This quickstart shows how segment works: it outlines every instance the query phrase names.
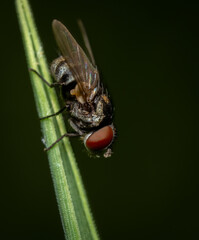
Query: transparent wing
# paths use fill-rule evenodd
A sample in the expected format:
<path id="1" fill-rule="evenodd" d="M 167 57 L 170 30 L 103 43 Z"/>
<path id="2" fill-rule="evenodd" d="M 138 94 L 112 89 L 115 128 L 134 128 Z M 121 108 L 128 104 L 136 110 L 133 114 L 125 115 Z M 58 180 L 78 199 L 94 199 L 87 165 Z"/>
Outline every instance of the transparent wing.
<path id="1" fill-rule="evenodd" d="M 77 21 L 77 22 L 79 26 L 84 42 L 85 45 L 87 49 L 91 62 L 93 65 L 94 66 L 96 65 L 95 62 L 94 56 L 91 48 L 89 40 L 87 35 L 86 30 L 83 23 L 79 18 Z"/>
<path id="2" fill-rule="evenodd" d="M 56 41 L 58 46 L 70 69 L 77 83 L 82 94 L 86 101 L 90 101 L 93 99 L 97 92 L 99 87 L 99 74 L 97 68 L 93 66 L 82 49 L 64 25 L 60 22 L 56 20 L 53 20 L 52 26 Z"/>

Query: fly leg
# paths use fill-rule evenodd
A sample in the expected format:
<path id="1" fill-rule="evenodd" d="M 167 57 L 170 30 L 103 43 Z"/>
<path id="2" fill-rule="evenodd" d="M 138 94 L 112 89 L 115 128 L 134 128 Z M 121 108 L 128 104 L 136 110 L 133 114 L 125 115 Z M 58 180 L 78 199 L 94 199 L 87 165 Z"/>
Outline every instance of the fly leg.
<path id="1" fill-rule="evenodd" d="M 68 121 L 71 127 L 75 132 L 79 134 L 79 136 L 81 136 L 85 133 L 84 132 L 83 133 L 77 124 L 76 124 L 74 120 L 73 121 L 71 117 Z"/>
<path id="2" fill-rule="evenodd" d="M 31 68 L 29 70 L 33 72 L 46 84 L 50 87 L 52 88 L 58 86 L 63 85 L 63 83 L 59 82 L 55 82 L 50 84 L 50 83 L 43 78 L 37 71 Z M 39 118 L 41 120 L 54 116 L 58 115 L 64 111 L 67 107 L 65 106 L 57 112 L 53 114 L 43 117 Z"/>
<path id="3" fill-rule="evenodd" d="M 64 85 L 64 83 L 60 82 L 58 82 L 50 83 L 43 78 L 37 71 L 31 68 L 29 70 L 33 72 L 46 84 L 51 88 L 62 85 Z"/>
<path id="4" fill-rule="evenodd" d="M 41 120 L 54 116 L 56 116 L 63 112 L 66 108 L 66 106 L 65 106 L 57 112 L 53 114 L 49 115 L 48 115 L 44 117 L 38 118 Z"/>
<path id="5" fill-rule="evenodd" d="M 72 101 L 66 101 L 66 105 L 57 112 L 53 114 L 49 115 L 48 115 L 44 117 L 38 118 L 41 120 L 51 117 L 56 116 L 63 112 L 65 110 L 69 110 L 70 108 L 70 104 L 71 106 Z"/>
<path id="6" fill-rule="evenodd" d="M 65 137 L 75 137 L 79 136 L 79 133 L 66 133 L 64 134 L 59 138 L 52 144 L 48 147 L 43 149 L 45 150 L 43 151 L 47 151 L 51 149 L 54 145 L 60 141 Z"/>
<path id="7" fill-rule="evenodd" d="M 65 137 L 74 137 L 81 136 L 85 133 L 83 133 L 72 119 L 69 119 L 68 121 L 70 125 L 73 129 L 75 132 L 76 133 L 66 133 L 64 134 L 59 138 L 52 144 L 48 147 L 43 150 L 46 151 L 47 151 L 51 149 L 54 145 L 60 141 Z"/>

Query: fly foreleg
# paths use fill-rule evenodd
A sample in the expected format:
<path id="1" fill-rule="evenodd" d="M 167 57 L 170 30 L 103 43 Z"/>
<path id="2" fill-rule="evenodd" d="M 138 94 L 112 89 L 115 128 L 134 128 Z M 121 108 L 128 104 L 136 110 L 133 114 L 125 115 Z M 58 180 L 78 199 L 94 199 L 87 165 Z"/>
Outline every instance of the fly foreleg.
<path id="1" fill-rule="evenodd" d="M 43 150 L 46 151 L 47 151 L 51 149 L 54 145 L 60 141 L 65 137 L 76 137 L 81 136 L 85 133 L 83 133 L 72 119 L 69 119 L 68 121 L 70 125 L 73 129 L 75 132 L 76 133 L 66 133 L 64 134 L 59 138 L 52 144 L 48 147 Z"/>
<path id="2" fill-rule="evenodd" d="M 52 144 L 48 147 L 43 149 L 45 150 L 43 151 L 47 151 L 51 149 L 54 145 L 60 141 L 65 137 L 76 137 L 80 135 L 77 133 L 66 133 L 59 138 Z"/>
<path id="3" fill-rule="evenodd" d="M 82 136 L 84 134 L 79 127 L 75 122 L 74 119 L 73 121 L 71 117 L 68 121 L 71 127 L 75 132 L 79 134 L 79 136 Z"/>

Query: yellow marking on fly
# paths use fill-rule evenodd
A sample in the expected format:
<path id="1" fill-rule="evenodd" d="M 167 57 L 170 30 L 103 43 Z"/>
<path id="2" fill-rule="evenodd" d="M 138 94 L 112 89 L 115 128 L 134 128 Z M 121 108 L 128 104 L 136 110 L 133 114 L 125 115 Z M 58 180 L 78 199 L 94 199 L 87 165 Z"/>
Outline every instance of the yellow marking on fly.
<path id="1" fill-rule="evenodd" d="M 83 99 L 82 93 L 79 88 L 78 84 L 77 83 L 74 89 L 70 90 L 70 94 L 73 96 L 76 96 L 76 99 L 82 104 L 86 103 L 85 102 L 84 97 Z"/>
<path id="2" fill-rule="evenodd" d="M 108 104 L 110 102 L 107 96 L 106 95 L 102 95 L 103 100 Z"/>

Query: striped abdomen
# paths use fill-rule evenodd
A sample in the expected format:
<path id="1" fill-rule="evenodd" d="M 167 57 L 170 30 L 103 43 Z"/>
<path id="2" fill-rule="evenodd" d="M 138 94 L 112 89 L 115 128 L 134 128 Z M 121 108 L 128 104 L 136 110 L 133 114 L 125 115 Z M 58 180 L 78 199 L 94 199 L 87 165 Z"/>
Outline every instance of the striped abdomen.
<path id="1" fill-rule="evenodd" d="M 51 72 L 54 78 L 57 82 L 61 82 L 66 84 L 63 85 L 67 85 L 76 80 L 73 77 L 65 60 L 61 55 L 59 58 L 57 58 L 52 62 L 51 67 Z"/>

